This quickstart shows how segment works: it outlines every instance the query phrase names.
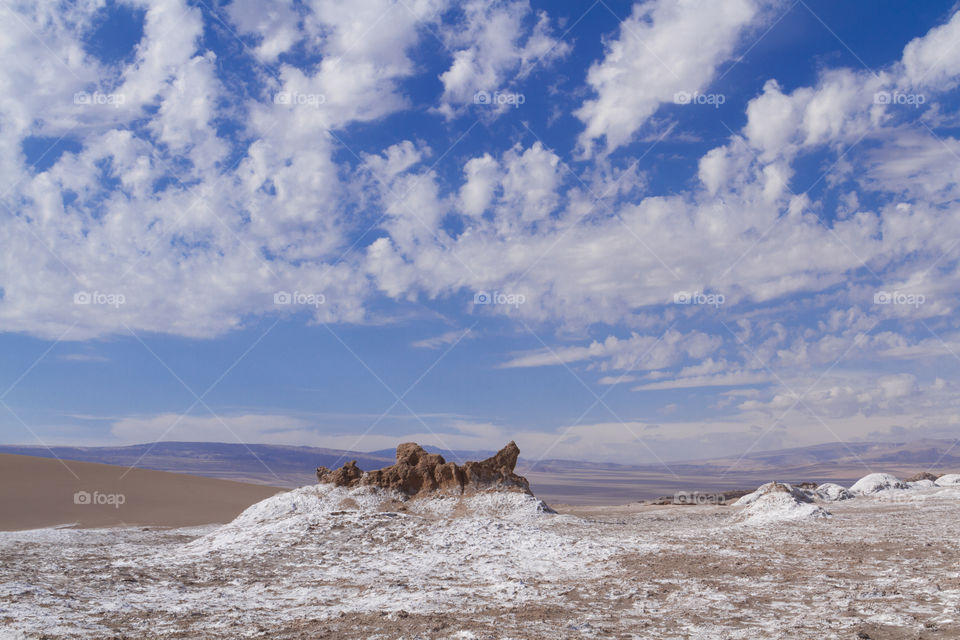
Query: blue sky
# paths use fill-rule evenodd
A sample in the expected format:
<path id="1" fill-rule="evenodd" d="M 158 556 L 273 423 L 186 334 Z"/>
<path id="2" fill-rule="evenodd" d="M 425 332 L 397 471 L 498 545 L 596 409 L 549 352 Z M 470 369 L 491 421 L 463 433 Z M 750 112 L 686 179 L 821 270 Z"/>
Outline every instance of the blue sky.
<path id="1" fill-rule="evenodd" d="M 960 82 L 960 18 L 953 3 L 658 0 L 637 3 L 407 0 L 186 2 L 112 1 L 2 5 L 0 139 L 0 442 L 31 444 L 116 444 L 172 440 L 271 442 L 375 450 L 409 439 L 450 448 L 491 449 L 515 438 L 526 455 L 634 462 L 685 459 L 824 442 L 956 437 L 960 418 L 956 385 L 960 346 L 953 304 L 960 289 L 960 154 L 957 88 Z"/>

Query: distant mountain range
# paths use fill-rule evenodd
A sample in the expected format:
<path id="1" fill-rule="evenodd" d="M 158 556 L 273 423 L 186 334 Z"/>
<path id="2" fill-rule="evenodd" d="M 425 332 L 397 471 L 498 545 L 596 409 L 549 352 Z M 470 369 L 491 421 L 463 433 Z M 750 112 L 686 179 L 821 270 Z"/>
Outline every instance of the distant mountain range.
<path id="1" fill-rule="evenodd" d="M 678 488 L 719 489 L 750 488 L 768 480 L 849 481 L 876 470 L 907 475 L 927 469 L 960 473 L 960 446 L 949 440 L 922 440 L 905 443 L 882 443 L 874 442 L 832 443 L 773 451 L 752 452 L 740 458 L 728 457 L 667 463 L 669 469 L 659 464 L 628 465 L 555 459 L 536 461 L 521 457 L 517 471 L 530 477 L 535 490 L 540 486 L 557 496 L 571 497 L 578 492 L 603 493 L 621 501 L 653 497 Z M 301 446 L 191 442 L 161 442 L 119 447 L 50 447 L 0 445 L 0 452 L 160 470 L 289 487 L 315 483 L 316 466 L 336 467 L 352 459 L 365 471 L 387 466 L 395 462 L 394 449 L 364 452 Z M 449 451 L 427 446 L 428 450 L 458 462 L 488 458 L 494 451 Z"/>
<path id="2" fill-rule="evenodd" d="M 799 448 L 750 453 L 742 458 L 730 457 L 693 461 L 689 463 L 699 468 L 709 467 L 724 468 L 733 465 L 743 471 L 765 471 L 769 470 L 856 466 L 880 466 L 887 465 L 915 467 L 935 466 L 952 468 L 960 465 L 960 445 L 955 441 L 936 439 L 926 439 L 903 443 L 879 443 L 875 442 L 829 443 Z"/>
<path id="3" fill-rule="evenodd" d="M 355 458 L 362 469 L 372 469 L 393 464 L 393 458 L 374 454 L 301 446 L 196 442 L 160 442 L 118 447 L 73 447 L 59 446 L 49 447 L 0 445 L 0 453 L 6 453 L 63 459 L 143 468 L 290 487 L 302 486 L 316 481 L 314 469 L 318 466 L 335 467 Z"/>
<path id="4" fill-rule="evenodd" d="M 86 447 L 54 446 L 49 448 L 37 446 L 0 445 L 0 453 L 5 453 L 143 468 L 289 487 L 296 487 L 316 481 L 314 469 L 319 466 L 338 467 L 350 460 L 356 460 L 360 469 L 369 470 L 391 465 L 395 462 L 395 448 L 371 452 L 361 452 L 302 446 L 204 442 L 164 442 L 116 447 Z M 493 451 L 450 451 L 428 446 L 427 451 L 442 454 L 446 459 L 458 462 L 481 459 L 493 455 Z"/>

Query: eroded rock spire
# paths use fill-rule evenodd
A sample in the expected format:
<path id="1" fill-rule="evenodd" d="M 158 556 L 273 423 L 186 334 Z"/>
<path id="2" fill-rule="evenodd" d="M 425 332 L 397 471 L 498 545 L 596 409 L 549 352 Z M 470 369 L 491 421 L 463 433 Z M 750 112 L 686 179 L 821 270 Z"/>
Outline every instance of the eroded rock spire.
<path id="1" fill-rule="evenodd" d="M 405 443 L 398 446 L 396 454 L 397 462 L 391 466 L 368 472 L 361 471 L 356 465 L 356 461 L 351 461 L 340 468 L 332 471 L 324 467 L 317 467 L 318 482 L 348 487 L 361 486 L 375 486 L 400 492 L 412 497 L 437 493 L 452 495 L 468 495 L 486 491 L 521 491 L 530 494 L 529 481 L 513 472 L 519 455 L 519 449 L 513 440 L 495 455 L 485 460 L 465 462 L 462 466 L 444 460 L 443 456 L 429 453 L 416 443 Z"/>

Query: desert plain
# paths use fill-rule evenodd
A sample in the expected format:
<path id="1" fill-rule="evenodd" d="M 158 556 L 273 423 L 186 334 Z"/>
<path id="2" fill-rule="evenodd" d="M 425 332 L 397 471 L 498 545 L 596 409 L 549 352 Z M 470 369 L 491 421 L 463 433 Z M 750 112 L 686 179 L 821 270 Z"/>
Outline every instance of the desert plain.
<path id="1" fill-rule="evenodd" d="M 795 501 L 784 493 L 748 506 L 549 503 L 523 492 L 493 492 L 465 497 L 438 496 L 406 501 L 377 488 L 314 484 L 290 491 L 175 474 L 134 470 L 124 505 L 71 505 L 56 524 L 38 517 L 5 524 L 0 536 L 0 638 L 460 638 L 625 638 L 930 640 L 960 638 L 960 486 L 920 486 L 886 489 L 848 499 Z M 75 467 L 99 482 L 123 472 L 121 467 Z M 200 505 L 180 513 L 145 508 L 175 499 Z M 5 473 L 29 474 L 30 460 L 6 460 Z M 48 459 L 38 468 L 53 477 L 60 463 Z"/>

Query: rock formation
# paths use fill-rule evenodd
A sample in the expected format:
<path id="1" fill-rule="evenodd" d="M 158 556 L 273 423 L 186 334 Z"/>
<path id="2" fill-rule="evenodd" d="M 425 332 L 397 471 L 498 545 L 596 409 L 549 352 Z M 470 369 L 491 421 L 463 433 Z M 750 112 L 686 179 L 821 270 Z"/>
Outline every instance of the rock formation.
<path id="1" fill-rule="evenodd" d="M 926 480 L 935 481 L 939 478 L 939 476 L 929 472 L 923 471 L 925 472 L 920 472 L 911 477 L 904 480 L 904 482 L 917 482 L 922 480 Z"/>
<path id="2" fill-rule="evenodd" d="M 356 466 L 356 461 L 350 461 L 339 469 L 332 471 L 324 467 L 317 467 L 317 481 L 346 487 L 363 486 L 373 486 L 398 491 L 410 497 L 433 494 L 468 495 L 486 491 L 518 491 L 531 494 L 528 481 L 513 472 L 519 455 L 519 447 L 512 441 L 492 457 L 481 461 L 469 461 L 460 466 L 452 462 L 446 462 L 441 455 L 429 453 L 415 443 L 407 443 L 399 445 L 396 452 L 397 462 L 391 466 L 365 473 Z"/>

